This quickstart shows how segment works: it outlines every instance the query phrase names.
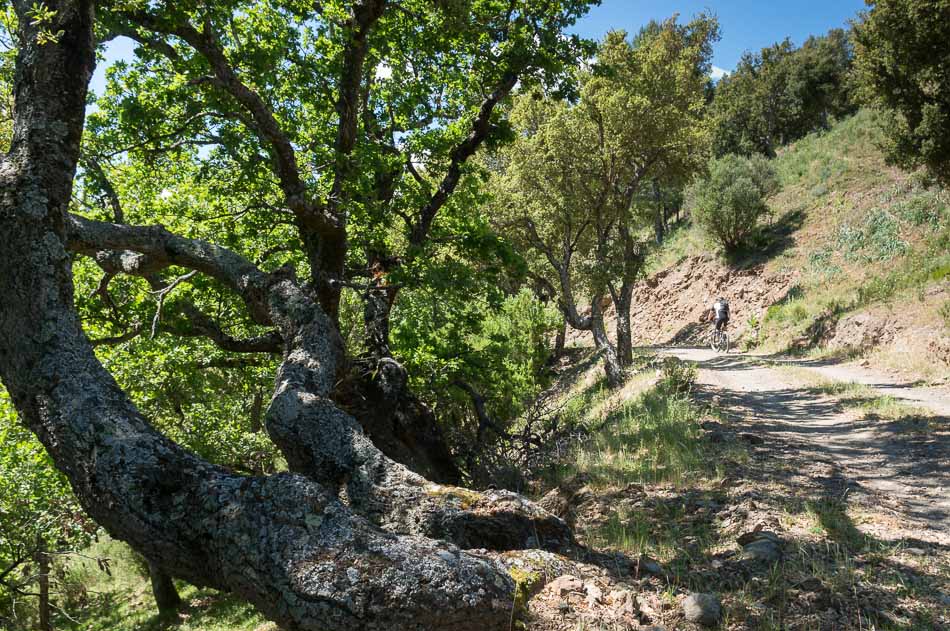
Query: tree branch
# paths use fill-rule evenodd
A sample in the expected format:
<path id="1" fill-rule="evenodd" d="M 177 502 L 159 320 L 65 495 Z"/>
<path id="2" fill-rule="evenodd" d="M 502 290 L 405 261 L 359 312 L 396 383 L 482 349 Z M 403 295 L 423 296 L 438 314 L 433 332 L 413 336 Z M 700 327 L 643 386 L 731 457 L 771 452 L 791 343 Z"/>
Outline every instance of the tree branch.
<path id="1" fill-rule="evenodd" d="M 350 156 L 356 143 L 358 115 L 360 103 L 360 89 L 363 79 L 363 66 L 368 49 L 368 35 L 385 10 L 387 0 L 365 0 L 355 3 L 349 23 L 350 36 L 344 48 L 342 68 L 340 77 L 339 94 L 335 106 L 339 119 L 337 135 L 335 144 L 336 160 L 333 182 L 327 204 L 328 212 L 337 217 L 339 206 L 344 200 L 344 185 L 351 175 L 353 165 Z"/>
<path id="2" fill-rule="evenodd" d="M 461 178 L 463 166 L 488 137 L 492 129 L 491 117 L 496 105 L 508 95 L 517 82 L 518 74 L 512 70 L 504 75 L 495 89 L 483 102 L 475 119 L 470 134 L 452 151 L 450 165 L 438 189 L 419 213 L 419 217 L 410 234 L 410 245 L 419 247 L 425 242 L 436 215 L 456 188 Z"/>
<path id="3" fill-rule="evenodd" d="M 271 323 L 266 300 L 268 287 L 274 280 L 273 275 L 265 273 L 241 256 L 226 248 L 203 241 L 189 239 L 172 233 L 161 226 L 131 226 L 95 221 L 69 213 L 66 217 L 67 233 L 67 247 L 73 251 L 91 256 L 101 263 L 106 261 L 120 271 L 131 274 L 142 275 L 175 265 L 202 272 L 218 280 L 242 297 L 257 322 L 264 324 Z"/>
<path id="4" fill-rule="evenodd" d="M 340 221 L 307 197 L 305 185 L 301 177 L 294 148 L 290 140 L 261 96 L 240 80 L 227 58 L 214 33 L 210 20 L 206 19 L 201 32 L 188 22 L 169 23 L 145 11 L 138 11 L 124 14 L 131 21 L 152 32 L 179 37 L 204 58 L 210 66 L 213 74 L 212 83 L 229 94 L 243 107 L 250 117 L 243 119 L 266 146 L 270 147 L 276 172 L 288 207 L 292 209 L 302 224 L 319 233 L 334 233 L 340 230 Z"/>
<path id="5" fill-rule="evenodd" d="M 472 401 L 478 419 L 477 442 L 481 442 L 483 433 L 486 428 L 491 429 L 499 438 L 510 438 L 509 433 L 499 427 L 487 412 L 484 397 L 472 386 L 468 383 L 460 379 L 456 379 L 450 384 L 461 389 L 467 393 Z"/>

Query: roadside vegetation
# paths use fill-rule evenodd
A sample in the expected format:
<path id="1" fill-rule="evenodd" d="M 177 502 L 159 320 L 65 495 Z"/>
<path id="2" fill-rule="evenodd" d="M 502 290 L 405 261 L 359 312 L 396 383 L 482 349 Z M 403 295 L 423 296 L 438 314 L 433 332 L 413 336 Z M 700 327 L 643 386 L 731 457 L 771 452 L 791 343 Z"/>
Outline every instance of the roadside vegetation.
<path id="1" fill-rule="evenodd" d="M 10 194 L 0 198 L 0 225 L 11 240 L 33 232 L 34 200 L 42 198 L 44 240 L 8 248 L 57 260 L 25 277 L 26 255 L 0 266 L 0 285 L 39 303 L 0 303 L 0 628 L 47 631 L 278 631 L 260 610 L 291 628 L 415 627 L 414 618 L 521 625 L 533 595 L 503 563 L 454 577 L 460 546 L 515 557 L 539 546 L 538 524 L 568 533 L 556 545 L 636 588 L 638 621 L 677 626 L 689 592 L 717 594 L 722 628 L 887 630 L 934 629 L 949 623 L 950 556 L 921 554 L 899 525 L 885 537 L 880 516 L 851 501 L 837 465 L 775 447 L 697 386 L 695 366 L 635 346 L 637 283 L 700 255 L 735 273 L 755 267 L 793 281 L 780 299 L 749 318 L 743 350 L 863 360 L 933 382 L 948 379 L 950 341 L 950 141 L 947 58 L 929 54 L 947 41 L 950 13 L 921 0 L 876 0 L 852 33 L 836 29 L 795 46 L 789 39 L 744 55 L 736 69 L 717 83 L 709 75 L 720 26 L 712 13 L 653 20 L 635 32 L 612 30 L 597 42 L 569 34 L 595 0 L 349 2 L 121 3 L 98 13 L 97 34 L 129 38 L 136 55 L 110 67 L 102 94 L 87 95 L 85 72 L 69 72 L 70 89 L 42 84 L 58 66 L 98 52 L 73 0 L 3 8 L 0 16 L 1 148 L 27 147 L 22 135 L 69 125 L 75 142 L 25 151 Z M 934 416 L 854 384 L 811 380 L 803 389 L 853 411 L 860 421 L 900 424 L 920 433 L 935 430 Z M 360 539 L 394 542 L 392 576 L 415 576 L 419 552 L 459 582 L 438 590 L 430 576 L 394 587 L 376 566 L 383 555 Z M 269 497 L 244 492 L 255 483 L 272 484 L 283 509 L 230 533 L 229 549 L 206 545 Z M 284 551 L 306 539 L 329 573 L 300 588 Z M 9 105 L 27 93 L 54 102 L 58 92 L 76 96 L 67 121 L 20 120 L 60 109 Z M 35 336 L 30 314 L 51 312 L 53 297 L 69 327 Z M 65 183 L 41 195 L 17 189 L 36 169 Z M 49 366 L 95 366 L 93 371 L 35 377 Z M 54 150 L 71 152 L 55 166 L 32 162 Z M 501 596 L 475 589 L 456 599 L 473 576 Z M 69 335 L 73 354 L 49 357 Z M 299 497 L 343 518 L 327 521 Z M 518 507 L 502 489 L 528 496 Z M 49 281 L 42 291 L 22 278 Z"/>

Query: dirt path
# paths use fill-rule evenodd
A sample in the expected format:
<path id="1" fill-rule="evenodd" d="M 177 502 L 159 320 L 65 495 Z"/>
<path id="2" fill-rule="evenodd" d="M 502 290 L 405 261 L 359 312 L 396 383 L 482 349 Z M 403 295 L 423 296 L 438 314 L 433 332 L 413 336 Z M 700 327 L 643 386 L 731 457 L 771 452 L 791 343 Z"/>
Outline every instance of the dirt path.
<path id="1" fill-rule="evenodd" d="M 927 408 L 937 417 L 925 428 L 913 420 L 890 421 L 864 417 L 861 411 L 845 405 L 838 397 L 816 394 L 801 377 L 808 374 L 778 369 L 775 360 L 739 354 L 718 355 L 708 349 L 674 348 L 662 351 L 696 363 L 699 368 L 700 394 L 711 397 L 727 411 L 735 414 L 748 429 L 761 436 L 779 455 L 790 448 L 807 461 L 833 465 L 844 477 L 851 488 L 866 495 L 871 505 L 889 509 L 905 527 L 920 531 L 920 539 L 950 544 L 950 393 L 940 388 L 924 388 L 901 384 L 859 368 L 822 363 L 787 361 L 792 365 L 829 379 L 858 382 L 910 405 Z"/>

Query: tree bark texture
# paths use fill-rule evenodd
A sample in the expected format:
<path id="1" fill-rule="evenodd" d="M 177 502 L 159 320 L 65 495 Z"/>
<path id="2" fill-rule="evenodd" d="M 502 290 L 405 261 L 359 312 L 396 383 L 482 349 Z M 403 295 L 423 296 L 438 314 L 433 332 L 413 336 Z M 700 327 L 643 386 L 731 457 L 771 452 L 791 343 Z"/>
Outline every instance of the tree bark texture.
<path id="1" fill-rule="evenodd" d="M 617 328 L 616 334 L 618 359 L 623 367 L 628 367 L 633 363 L 631 311 L 633 288 L 633 283 L 624 283 L 618 295 L 615 305 Z"/>
<path id="2" fill-rule="evenodd" d="M 112 535 L 129 543 L 161 571 L 193 583 L 234 592 L 287 629 L 353 630 L 358 629 L 505 629 L 510 623 L 514 583 L 500 564 L 460 548 L 562 547 L 573 541 L 565 523 L 514 494 L 496 492 L 481 494 L 435 485 L 384 456 L 331 397 L 341 364 L 343 345 L 332 319 L 320 308 L 318 300 L 288 272 L 266 274 L 225 248 L 177 237 L 159 227 L 132 227 L 90 221 L 67 214 L 83 126 L 86 90 L 94 65 L 92 0 L 51 0 L 45 4 L 56 13 L 49 30 L 63 32 L 56 42 L 37 43 L 38 26 L 28 18 L 29 3 L 17 2 L 21 41 L 15 81 L 15 120 L 12 148 L 0 161 L 0 344 L 0 376 L 25 424 L 39 437 L 87 512 Z M 293 473 L 248 478 L 202 460 L 158 433 L 97 360 L 74 307 L 70 251 L 131 251 L 159 265 L 179 264 L 212 276 L 243 297 L 256 321 L 277 326 L 286 348 L 266 418 L 267 430 L 288 461 Z"/>
<path id="3" fill-rule="evenodd" d="M 602 304 L 603 296 L 596 294 L 591 304 L 591 330 L 596 348 L 603 353 L 605 372 L 609 387 L 614 388 L 622 386 L 624 382 L 624 371 L 615 346 L 610 340 L 605 327 Z"/>
<path id="4" fill-rule="evenodd" d="M 456 485 L 461 482 L 461 476 L 435 415 L 409 387 L 407 370 L 393 357 L 389 343 L 391 312 L 398 288 L 379 285 L 369 289 L 364 296 L 364 328 L 367 345 L 366 356 L 358 361 L 359 370 L 350 383 L 337 393 L 336 399 L 354 415 L 375 445 L 386 455 L 432 481 Z"/>
<path id="5" fill-rule="evenodd" d="M 149 567 L 150 581 L 153 594 L 160 617 L 165 618 L 173 618 L 177 615 L 182 602 L 177 590 L 171 577 L 159 568 L 156 564 L 149 562 Z"/>

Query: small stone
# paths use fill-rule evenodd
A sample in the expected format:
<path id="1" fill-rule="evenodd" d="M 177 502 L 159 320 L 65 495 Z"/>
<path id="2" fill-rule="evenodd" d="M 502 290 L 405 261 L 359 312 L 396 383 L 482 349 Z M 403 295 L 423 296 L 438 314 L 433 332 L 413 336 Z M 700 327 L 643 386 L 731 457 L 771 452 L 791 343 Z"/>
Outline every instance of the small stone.
<path id="1" fill-rule="evenodd" d="M 629 590 L 621 589 L 615 589 L 610 592 L 608 596 L 612 608 L 618 613 L 622 615 L 628 615 L 632 616 L 636 614 L 637 610 L 637 600 L 635 594 Z"/>
<path id="2" fill-rule="evenodd" d="M 570 611 L 570 604 L 566 601 L 562 600 L 558 602 L 558 609 L 562 614 Z"/>
<path id="3" fill-rule="evenodd" d="M 551 582 L 549 589 L 557 593 L 562 597 L 572 592 L 581 593 L 585 592 L 584 583 L 579 579 L 570 575 L 564 575 Z"/>
<path id="4" fill-rule="evenodd" d="M 779 545 L 772 541 L 767 539 L 761 539 L 748 544 L 743 547 L 743 551 L 742 558 L 747 560 L 765 563 L 766 564 L 772 564 L 778 561 L 781 557 L 781 549 Z"/>
<path id="5" fill-rule="evenodd" d="M 682 603 L 682 609 L 687 620 L 708 627 L 714 626 L 719 623 L 722 615 L 721 605 L 719 599 L 715 595 L 706 593 L 691 593 Z"/>
<path id="6" fill-rule="evenodd" d="M 756 434 L 748 433 L 740 433 L 739 436 L 740 439 L 753 445 L 760 445 L 764 443 L 764 438 Z"/>
<path id="7" fill-rule="evenodd" d="M 926 550 L 919 548 L 911 547 L 904 550 L 907 554 L 910 554 L 916 556 L 922 556 L 926 555 Z"/>
<path id="8" fill-rule="evenodd" d="M 360 573 L 357 569 L 353 567 L 346 568 L 346 574 L 349 581 L 352 585 L 356 585 L 360 579 Z"/>
<path id="9" fill-rule="evenodd" d="M 795 584 L 795 587 L 806 592 L 816 592 L 823 589 L 823 584 L 821 580 L 816 577 L 810 577 Z"/>
<path id="10" fill-rule="evenodd" d="M 596 584 L 590 583 L 585 584 L 585 589 L 587 596 L 587 603 L 589 607 L 593 607 L 603 599 L 603 591 Z"/>
<path id="11" fill-rule="evenodd" d="M 655 575 L 663 575 L 663 570 L 659 563 L 646 555 L 641 555 L 638 564 L 640 574 L 644 572 Z"/>
<path id="12" fill-rule="evenodd" d="M 742 534 L 736 539 L 740 546 L 744 546 L 756 541 L 767 540 L 777 544 L 781 544 L 782 540 L 778 535 L 772 532 L 764 530 L 756 530 Z"/>

